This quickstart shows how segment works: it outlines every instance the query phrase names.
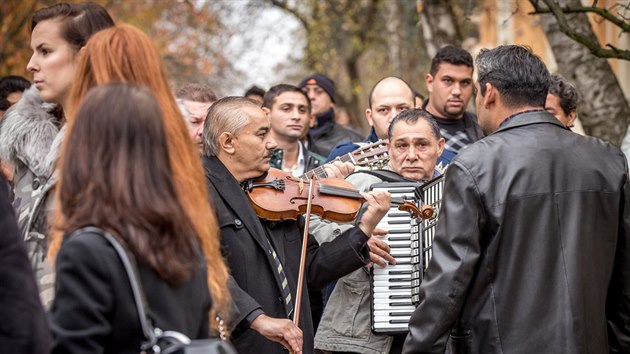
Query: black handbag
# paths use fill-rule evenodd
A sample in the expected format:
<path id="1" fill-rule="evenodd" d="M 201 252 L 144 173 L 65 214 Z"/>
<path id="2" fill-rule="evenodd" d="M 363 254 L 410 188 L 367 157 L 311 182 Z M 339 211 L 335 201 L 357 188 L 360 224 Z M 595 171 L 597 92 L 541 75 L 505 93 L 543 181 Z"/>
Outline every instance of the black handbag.
<path id="1" fill-rule="evenodd" d="M 149 316 L 150 311 L 143 288 L 140 282 L 135 261 L 133 255 L 128 253 L 115 237 L 101 229 L 94 227 L 87 227 L 80 230 L 80 231 L 97 233 L 106 239 L 116 251 L 122 262 L 130 282 L 131 287 L 145 341 L 141 345 L 141 353 L 148 354 L 238 354 L 233 346 L 225 340 L 216 338 L 210 339 L 192 340 L 184 334 L 176 331 L 165 331 L 153 326 L 152 322 Z M 222 332 L 222 321 L 219 319 L 220 329 Z M 226 337 L 221 332 L 222 338 Z"/>

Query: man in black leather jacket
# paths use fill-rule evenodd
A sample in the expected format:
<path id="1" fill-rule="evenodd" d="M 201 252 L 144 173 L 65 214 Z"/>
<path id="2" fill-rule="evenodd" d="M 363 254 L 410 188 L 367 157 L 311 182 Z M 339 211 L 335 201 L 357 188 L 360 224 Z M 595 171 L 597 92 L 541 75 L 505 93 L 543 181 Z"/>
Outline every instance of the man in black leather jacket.
<path id="1" fill-rule="evenodd" d="M 619 149 L 599 139 L 575 135 L 544 109 L 549 83 L 549 73 L 541 60 L 522 46 L 501 46 L 492 50 L 482 50 L 476 60 L 478 75 L 476 105 L 479 122 L 487 136 L 464 150 L 454 159 L 446 173 L 443 202 L 433 247 L 433 255 L 420 290 L 421 303 L 410 320 L 410 331 L 403 350 L 407 353 L 441 353 L 445 351 L 465 353 L 587 353 L 630 352 L 630 213 L 627 162 Z"/>

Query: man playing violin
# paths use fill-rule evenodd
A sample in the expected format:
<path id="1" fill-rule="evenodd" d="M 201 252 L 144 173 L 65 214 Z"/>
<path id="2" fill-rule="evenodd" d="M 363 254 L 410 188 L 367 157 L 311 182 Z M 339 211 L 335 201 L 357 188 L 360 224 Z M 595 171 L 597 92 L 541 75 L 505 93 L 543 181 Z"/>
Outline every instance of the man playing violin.
<path id="1" fill-rule="evenodd" d="M 370 332 L 370 309 L 371 299 L 369 275 L 365 269 L 358 269 L 339 280 L 328 301 L 315 338 L 315 348 L 328 353 L 401 353 L 405 335 L 397 336 L 377 335 Z M 443 151 L 445 142 L 441 135 L 436 121 L 425 111 L 417 109 L 408 109 L 396 116 L 387 127 L 388 132 L 390 161 L 386 171 L 359 171 L 348 176 L 346 180 L 352 182 L 358 190 L 368 190 L 373 183 L 399 181 L 427 181 L 440 174 L 436 169 L 436 162 Z M 313 219 L 311 223 L 311 231 L 319 242 L 327 242 L 353 226 L 352 224 L 340 224 Z M 395 265 L 395 260 L 389 253 L 389 246 L 374 236 L 371 240 L 375 247 L 371 247 L 377 254 L 376 263 L 385 267 L 385 261 Z"/>
<path id="2" fill-rule="evenodd" d="M 390 207 L 390 194 L 381 192 L 361 193 L 367 202 L 367 210 L 363 215 L 359 226 L 351 228 L 331 242 L 320 245 L 309 235 L 299 324 L 295 326 L 290 319 L 294 314 L 303 230 L 306 221 L 301 216 L 296 220 L 269 222 L 258 217 L 241 186 L 250 180 L 258 178 L 269 170 L 269 162 L 276 143 L 270 134 L 270 123 L 266 114 L 253 101 L 240 97 L 226 97 L 214 103 L 208 113 L 204 128 L 204 164 L 209 192 L 221 230 L 222 247 L 234 281 L 230 281 L 230 290 L 235 304 L 231 324 L 235 347 L 242 353 L 286 353 L 285 347 L 296 353 L 313 353 L 313 331 L 308 294 L 308 288 L 318 288 L 369 263 L 372 255 L 368 248 L 368 240 L 378 222 Z M 337 162 L 327 167 L 327 175 L 340 176 L 347 174 L 350 166 Z"/>

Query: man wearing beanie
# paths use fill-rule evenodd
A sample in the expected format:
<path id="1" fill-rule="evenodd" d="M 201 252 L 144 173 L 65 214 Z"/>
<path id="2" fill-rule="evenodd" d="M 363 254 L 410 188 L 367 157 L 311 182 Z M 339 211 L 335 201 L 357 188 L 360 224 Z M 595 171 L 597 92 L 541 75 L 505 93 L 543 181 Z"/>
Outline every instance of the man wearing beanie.
<path id="1" fill-rule="evenodd" d="M 351 130 L 345 128 L 336 123 L 334 119 L 335 115 L 333 105 L 335 102 L 335 89 L 334 82 L 326 76 L 320 73 L 314 73 L 300 82 L 299 86 L 307 95 L 311 102 L 312 110 L 312 114 L 316 119 L 316 125 L 309 132 L 309 150 L 314 151 L 323 156 L 328 156 L 330 152 L 339 142 L 346 141 L 359 141 L 363 137 Z"/>

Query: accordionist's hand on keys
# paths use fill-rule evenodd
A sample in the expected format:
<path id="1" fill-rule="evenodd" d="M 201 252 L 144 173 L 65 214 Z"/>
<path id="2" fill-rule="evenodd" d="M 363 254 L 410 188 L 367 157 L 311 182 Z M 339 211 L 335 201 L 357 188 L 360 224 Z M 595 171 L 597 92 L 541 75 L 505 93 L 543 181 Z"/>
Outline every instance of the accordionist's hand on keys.
<path id="1" fill-rule="evenodd" d="M 270 340 L 277 342 L 281 344 L 295 354 L 302 354 L 303 336 L 302 330 L 289 319 L 277 318 L 273 318 L 263 314 L 255 319 L 251 324 L 251 328 L 253 329 L 263 336 Z"/>
<path id="2" fill-rule="evenodd" d="M 372 237 L 368 241 L 368 245 L 370 249 L 370 257 L 372 262 L 381 266 L 384 267 L 389 263 L 395 266 L 396 262 L 394 257 L 390 255 L 390 249 L 389 245 L 377 236 L 383 236 L 387 234 L 386 230 L 379 229 L 375 229 L 372 234 Z"/>
<path id="3" fill-rule="evenodd" d="M 361 196 L 365 199 L 368 206 L 360 220 L 359 227 L 369 238 L 381 219 L 389 211 L 391 204 L 391 197 L 389 193 L 385 191 L 371 191 L 369 192 L 361 192 Z"/>
<path id="4" fill-rule="evenodd" d="M 354 172 L 355 167 L 351 162 L 332 161 L 334 162 L 324 165 L 324 171 L 326 172 L 327 178 L 331 178 L 344 179 L 350 174 Z"/>

